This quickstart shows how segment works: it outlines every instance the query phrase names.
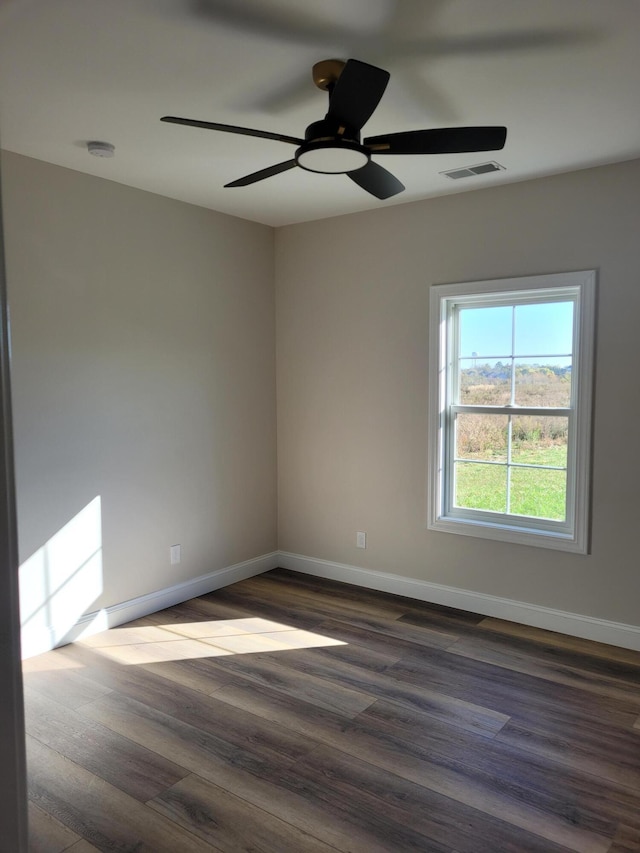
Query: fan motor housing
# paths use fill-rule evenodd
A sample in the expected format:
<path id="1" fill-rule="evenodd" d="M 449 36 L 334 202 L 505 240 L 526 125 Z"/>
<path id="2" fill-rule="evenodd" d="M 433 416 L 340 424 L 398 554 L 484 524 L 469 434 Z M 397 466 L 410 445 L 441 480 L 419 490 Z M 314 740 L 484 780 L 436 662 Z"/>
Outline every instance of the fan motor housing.
<path id="1" fill-rule="evenodd" d="M 331 138 L 338 141 L 345 140 L 360 143 L 360 135 L 358 131 L 339 121 L 327 117 L 322 120 L 314 122 L 307 127 L 305 133 L 305 140 L 308 142 Z"/>
<path id="2" fill-rule="evenodd" d="M 319 173 L 332 174 L 348 173 L 364 167 L 370 161 L 370 151 L 360 143 L 360 137 L 358 132 L 334 120 L 326 118 L 308 126 L 305 132 L 305 142 L 296 150 L 295 157 L 297 165 L 306 170 Z"/>

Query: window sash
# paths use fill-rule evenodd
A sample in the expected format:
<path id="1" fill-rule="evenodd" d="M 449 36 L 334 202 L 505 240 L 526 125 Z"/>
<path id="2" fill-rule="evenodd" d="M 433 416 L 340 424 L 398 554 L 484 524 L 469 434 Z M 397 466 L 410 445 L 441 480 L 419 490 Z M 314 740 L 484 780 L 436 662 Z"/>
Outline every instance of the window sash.
<path id="1" fill-rule="evenodd" d="M 575 466 L 576 453 L 575 440 L 575 411 L 567 408 L 552 408 L 471 406 L 456 404 L 448 407 L 444 414 L 445 427 L 444 446 L 444 461 L 446 472 L 443 485 L 443 502 L 447 517 L 482 520 L 485 515 L 488 522 L 514 525 L 519 527 L 536 528 L 543 526 L 559 533 L 567 533 L 573 529 L 575 518 L 575 494 L 573 473 Z M 456 437 L 455 430 L 456 414 L 494 414 L 508 416 L 520 415 L 561 416 L 568 420 L 567 459 L 566 467 L 540 466 L 524 463 L 513 462 L 512 458 L 502 462 L 487 462 L 483 460 L 467 460 L 456 455 Z M 566 470 L 565 519 L 560 521 L 533 516 L 527 516 L 509 512 L 499 513 L 486 509 L 466 508 L 454 506 L 455 475 L 454 471 L 456 462 L 462 462 L 470 464 L 491 464 L 505 469 L 514 468 L 535 468 L 543 470 Z"/>
<path id="2" fill-rule="evenodd" d="M 450 404 L 447 409 L 454 414 L 460 413 L 481 414 L 512 415 L 533 416 L 565 417 L 569 417 L 574 414 L 575 409 L 568 407 L 531 407 L 504 405 L 506 406 L 493 406 L 489 405 L 485 406 L 472 404 Z"/>

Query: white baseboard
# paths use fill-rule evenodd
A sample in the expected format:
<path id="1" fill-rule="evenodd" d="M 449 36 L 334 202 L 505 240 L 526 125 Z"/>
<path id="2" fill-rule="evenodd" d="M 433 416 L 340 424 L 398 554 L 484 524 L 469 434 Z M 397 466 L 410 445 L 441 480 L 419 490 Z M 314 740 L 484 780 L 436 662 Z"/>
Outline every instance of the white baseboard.
<path id="1" fill-rule="evenodd" d="M 24 658 L 40 654 L 84 636 L 114 627 L 278 567 L 432 603 L 438 604 L 629 649 L 640 651 L 640 626 L 629 625 L 429 582 L 286 552 L 278 551 L 233 565 L 218 571 L 81 616 L 71 628 L 62 632 L 54 626 L 36 631 L 22 630 L 22 653 Z"/>
<path id="2" fill-rule="evenodd" d="M 272 552 L 193 579 L 86 614 L 80 617 L 70 629 L 61 630 L 57 625 L 31 632 L 26 625 L 22 632 L 22 658 L 28 658 L 97 632 L 111 628 L 205 594 L 272 569 L 278 566 L 278 552 Z"/>
<path id="3" fill-rule="evenodd" d="M 278 555 L 280 567 L 302 573 L 343 582 L 497 618 L 633 650 L 640 651 L 640 626 L 624 624 L 467 590 L 309 557 L 280 551 Z"/>

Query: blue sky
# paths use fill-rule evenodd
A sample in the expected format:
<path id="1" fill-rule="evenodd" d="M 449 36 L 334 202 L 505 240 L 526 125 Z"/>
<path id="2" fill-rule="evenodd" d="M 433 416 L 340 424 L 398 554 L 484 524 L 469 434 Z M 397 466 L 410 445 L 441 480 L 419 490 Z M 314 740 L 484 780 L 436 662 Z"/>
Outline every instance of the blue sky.
<path id="1" fill-rule="evenodd" d="M 539 361 L 548 364 L 570 364 L 571 359 L 566 357 L 572 348 L 573 303 L 569 301 L 515 306 L 515 357 L 530 356 L 532 362 Z M 512 351 L 512 331 L 513 309 L 510 305 L 497 307 L 463 308 L 460 312 L 460 356 L 477 358 L 491 363 L 511 357 Z"/>

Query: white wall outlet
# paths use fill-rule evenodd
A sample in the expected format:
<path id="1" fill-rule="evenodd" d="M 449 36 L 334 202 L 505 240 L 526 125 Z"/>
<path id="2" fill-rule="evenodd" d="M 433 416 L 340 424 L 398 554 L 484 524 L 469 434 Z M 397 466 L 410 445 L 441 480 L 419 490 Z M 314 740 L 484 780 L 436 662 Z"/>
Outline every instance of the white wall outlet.
<path id="1" fill-rule="evenodd" d="M 366 549 L 366 532 L 357 532 L 356 542 L 356 546 L 359 548 Z"/>
<path id="2" fill-rule="evenodd" d="M 170 547 L 170 561 L 172 565 L 179 564 L 181 561 L 181 544 L 175 544 Z"/>

